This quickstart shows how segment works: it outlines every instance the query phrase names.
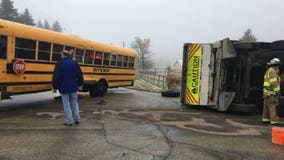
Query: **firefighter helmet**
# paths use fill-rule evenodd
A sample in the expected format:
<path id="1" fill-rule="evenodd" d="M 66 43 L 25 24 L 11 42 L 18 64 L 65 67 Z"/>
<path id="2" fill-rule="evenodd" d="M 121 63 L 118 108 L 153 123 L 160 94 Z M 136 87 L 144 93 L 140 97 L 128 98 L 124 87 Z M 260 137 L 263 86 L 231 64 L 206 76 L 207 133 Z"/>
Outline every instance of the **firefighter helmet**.
<path id="1" fill-rule="evenodd" d="M 279 58 L 274 58 L 272 59 L 266 64 L 271 65 L 281 65 L 281 62 Z"/>

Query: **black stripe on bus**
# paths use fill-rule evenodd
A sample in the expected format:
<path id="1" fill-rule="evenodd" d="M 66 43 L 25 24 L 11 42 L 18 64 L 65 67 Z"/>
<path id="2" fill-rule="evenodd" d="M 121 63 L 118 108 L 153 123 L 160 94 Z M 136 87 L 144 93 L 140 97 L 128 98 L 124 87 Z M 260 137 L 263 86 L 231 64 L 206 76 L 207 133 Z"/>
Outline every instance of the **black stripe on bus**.
<path id="1" fill-rule="evenodd" d="M 90 75 L 116 75 L 123 76 L 127 76 L 132 75 L 130 76 L 135 76 L 135 74 L 131 73 L 103 73 L 87 72 L 83 72 L 83 74 Z M 49 71 L 25 71 L 24 74 L 53 74 L 53 72 Z M 13 72 L 6 72 L 9 74 L 16 74 Z"/>
<path id="2" fill-rule="evenodd" d="M 132 82 L 134 80 L 110 80 L 107 82 Z"/>
<path id="3" fill-rule="evenodd" d="M 80 66 L 93 67 L 109 68 L 120 69 L 126 69 L 135 70 L 135 68 L 123 67 L 110 66 L 94 65 L 82 64 L 78 63 Z M 41 61 L 25 60 L 23 60 L 27 63 L 40 64 L 55 64 L 53 65 L 57 64 L 57 62 Z"/>
<path id="4" fill-rule="evenodd" d="M 125 87 L 134 86 L 132 84 L 130 85 L 125 85 L 113 86 L 109 88 L 112 88 L 121 87 Z"/>
<path id="5" fill-rule="evenodd" d="M 48 84 L 52 84 L 52 82 L 10 82 L 8 83 L 0 83 L 0 86 L 4 86 L 19 85 L 35 85 Z"/>
<path id="6" fill-rule="evenodd" d="M 6 94 L 10 96 L 15 95 L 26 94 L 33 93 L 37 93 L 46 91 L 50 91 L 52 89 L 45 89 L 43 90 L 32 91 L 20 92 L 6 92 Z"/>
<path id="7" fill-rule="evenodd" d="M 0 86 L 4 86 L 19 85 L 37 85 L 48 84 L 52 84 L 52 82 L 10 82 L 8 83 L 0 83 Z M 108 80 L 108 82 L 131 82 L 134 80 Z M 92 81 L 86 81 L 83 83 L 94 82 Z"/>
<path id="8" fill-rule="evenodd" d="M 47 71 L 25 71 L 24 74 L 53 74 L 53 72 Z"/>
<path id="9" fill-rule="evenodd" d="M 83 72 L 83 74 L 90 75 L 121 75 L 119 76 L 123 75 L 121 76 L 127 76 L 132 75 L 130 76 L 135 76 L 135 74 L 131 73 L 101 73 L 87 72 Z"/>
<path id="10" fill-rule="evenodd" d="M 24 60 L 26 63 L 30 63 L 43 64 L 54 64 L 54 65 L 58 63 L 56 62 L 44 61 L 40 61 L 28 60 L 24 59 Z"/>

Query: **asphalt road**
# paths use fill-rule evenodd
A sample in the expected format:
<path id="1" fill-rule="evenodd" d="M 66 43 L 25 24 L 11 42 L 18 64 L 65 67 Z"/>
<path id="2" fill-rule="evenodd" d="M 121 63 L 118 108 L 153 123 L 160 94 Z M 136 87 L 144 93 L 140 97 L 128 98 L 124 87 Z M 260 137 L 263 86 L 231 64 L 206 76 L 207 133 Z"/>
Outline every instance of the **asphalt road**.
<path id="1" fill-rule="evenodd" d="M 159 93 L 154 93 L 118 88 L 109 91 L 106 97 L 107 105 L 100 105 L 96 103 L 96 99 L 90 97 L 84 93 L 79 95 L 79 101 L 81 116 L 81 124 L 70 127 L 62 125 L 64 121 L 63 111 L 60 99 L 53 99 L 54 95 L 49 92 L 13 97 L 13 100 L 6 100 L 1 102 L 0 106 L 0 160 L 91 160 L 95 159 L 108 160 L 161 160 L 165 159 L 198 160 L 212 160 L 216 159 L 221 160 L 260 160 L 265 159 L 280 160 L 284 160 L 284 146 L 276 145 L 271 143 L 271 126 L 260 124 L 260 114 L 247 115 L 243 114 L 222 113 L 206 109 L 181 108 L 178 98 L 167 98 L 161 97 Z"/>

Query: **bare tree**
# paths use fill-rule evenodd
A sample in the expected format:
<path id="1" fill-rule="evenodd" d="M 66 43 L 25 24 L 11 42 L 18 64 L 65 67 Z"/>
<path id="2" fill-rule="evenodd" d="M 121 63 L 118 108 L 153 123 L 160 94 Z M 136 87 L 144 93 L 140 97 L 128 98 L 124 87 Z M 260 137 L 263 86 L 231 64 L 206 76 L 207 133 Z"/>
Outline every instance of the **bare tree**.
<path id="1" fill-rule="evenodd" d="M 252 34 L 252 30 L 250 29 L 251 28 L 247 29 L 244 33 L 243 37 L 238 40 L 243 41 L 253 42 L 257 41 L 257 38 Z"/>
<path id="2" fill-rule="evenodd" d="M 150 47 L 151 39 L 150 38 L 142 39 L 139 37 L 135 37 L 135 38 L 130 47 L 136 51 L 138 55 L 137 66 L 138 69 L 142 69 L 144 71 L 153 67 L 154 65 L 154 64 L 151 58 L 152 54 L 151 49 L 150 51 Z"/>

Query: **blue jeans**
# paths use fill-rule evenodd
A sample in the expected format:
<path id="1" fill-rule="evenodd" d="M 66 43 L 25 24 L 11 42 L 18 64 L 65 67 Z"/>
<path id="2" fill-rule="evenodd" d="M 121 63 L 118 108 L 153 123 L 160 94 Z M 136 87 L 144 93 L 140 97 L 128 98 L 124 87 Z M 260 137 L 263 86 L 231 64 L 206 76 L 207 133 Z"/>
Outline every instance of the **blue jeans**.
<path id="1" fill-rule="evenodd" d="M 73 93 L 62 94 L 62 101 L 64 109 L 65 119 L 66 117 L 66 123 L 69 124 L 73 124 L 73 122 L 72 111 L 73 109 L 74 116 L 76 121 L 80 121 L 79 109 L 78 102 L 78 97 L 77 92 L 73 92 Z M 72 110 L 71 109 L 72 106 Z"/>

